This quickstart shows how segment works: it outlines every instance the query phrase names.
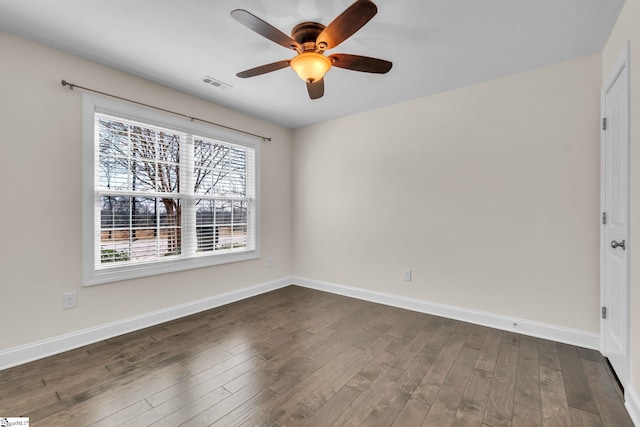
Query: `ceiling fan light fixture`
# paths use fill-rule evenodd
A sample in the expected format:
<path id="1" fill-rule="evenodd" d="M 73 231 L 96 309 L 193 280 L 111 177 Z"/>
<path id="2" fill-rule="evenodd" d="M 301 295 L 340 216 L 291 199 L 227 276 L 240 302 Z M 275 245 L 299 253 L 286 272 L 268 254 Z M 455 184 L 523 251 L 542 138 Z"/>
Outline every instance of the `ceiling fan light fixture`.
<path id="1" fill-rule="evenodd" d="M 328 57 L 316 52 L 303 52 L 291 59 L 290 65 L 301 79 L 306 82 L 315 82 L 321 80 L 325 74 L 331 67 L 331 61 Z"/>

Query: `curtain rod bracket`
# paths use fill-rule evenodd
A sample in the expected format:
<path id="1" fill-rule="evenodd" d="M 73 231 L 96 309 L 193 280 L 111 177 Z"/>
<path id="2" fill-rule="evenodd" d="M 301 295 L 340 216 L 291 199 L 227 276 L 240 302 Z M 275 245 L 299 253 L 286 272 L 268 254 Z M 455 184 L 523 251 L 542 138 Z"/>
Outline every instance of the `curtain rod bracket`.
<path id="1" fill-rule="evenodd" d="M 96 93 L 129 102 L 146 107 L 181 116 L 188 119 L 192 122 L 195 120 L 237 132 L 247 135 L 262 139 L 264 141 L 271 141 L 272 137 L 267 137 L 231 127 L 217 123 L 195 117 L 193 117 L 180 113 L 132 100 L 126 98 L 96 90 L 70 83 L 63 79 L 61 82 L 62 87 L 69 86 L 70 91 L 75 87 L 91 92 Z"/>
<path id="2" fill-rule="evenodd" d="M 72 90 L 75 85 L 69 83 L 64 80 L 62 80 L 61 83 L 63 87 L 65 86 L 69 86 L 69 89 Z"/>

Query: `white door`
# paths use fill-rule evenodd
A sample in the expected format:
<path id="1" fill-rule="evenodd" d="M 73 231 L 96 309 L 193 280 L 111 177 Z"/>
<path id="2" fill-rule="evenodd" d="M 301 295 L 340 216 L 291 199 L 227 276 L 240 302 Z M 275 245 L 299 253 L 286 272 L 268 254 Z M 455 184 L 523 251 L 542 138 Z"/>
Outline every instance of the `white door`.
<path id="1" fill-rule="evenodd" d="M 629 256 L 630 246 L 628 229 L 629 211 L 629 67 L 628 48 L 616 66 L 610 78 L 603 89 L 602 174 L 602 202 L 603 206 L 602 253 L 602 339 L 603 353 L 608 358 L 623 386 L 629 385 L 629 305 L 628 301 L 629 287 Z"/>

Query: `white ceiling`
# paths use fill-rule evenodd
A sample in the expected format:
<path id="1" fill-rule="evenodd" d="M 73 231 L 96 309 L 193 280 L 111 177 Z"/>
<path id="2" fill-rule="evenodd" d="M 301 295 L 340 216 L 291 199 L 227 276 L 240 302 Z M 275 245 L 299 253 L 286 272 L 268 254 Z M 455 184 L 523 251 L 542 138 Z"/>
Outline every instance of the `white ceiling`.
<path id="1" fill-rule="evenodd" d="M 288 34 L 295 25 L 304 21 L 315 21 L 326 25 L 351 4 L 352 0 L 69 0 L 0 0 L 0 30 L 22 36 L 158 82 L 290 128 L 295 128 L 555 63 L 602 50 L 625 0 L 377 0 L 378 14 L 360 31 L 329 53 L 348 53 L 382 58 L 393 62 L 393 69 L 386 75 L 375 75 L 334 68 L 325 76 L 325 96 L 318 100 L 309 100 L 305 85 L 290 68 L 247 79 L 236 78 L 235 73 L 260 65 L 290 58 L 294 53 L 260 36 L 230 17 L 230 10 L 242 7 Z M 207 74 L 233 87 L 226 90 L 217 89 L 200 81 Z M 91 87 L 91 80 L 72 82 Z"/>

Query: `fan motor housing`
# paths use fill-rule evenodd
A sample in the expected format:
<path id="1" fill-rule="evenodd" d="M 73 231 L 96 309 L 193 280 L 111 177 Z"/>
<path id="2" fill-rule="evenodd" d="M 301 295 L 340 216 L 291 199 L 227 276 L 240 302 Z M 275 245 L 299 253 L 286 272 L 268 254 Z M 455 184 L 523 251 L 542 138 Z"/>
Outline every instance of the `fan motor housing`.
<path id="1" fill-rule="evenodd" d="M 304 50 L 315 50 L 315 46 L 316 40 L 320 33 L 324 30 L 325 26 L 319 23 L 313 22 L 304 22 L 297 25 L 292 29 L 291 34 L 292 38 L 297 42 L 304 47 Z"/>

